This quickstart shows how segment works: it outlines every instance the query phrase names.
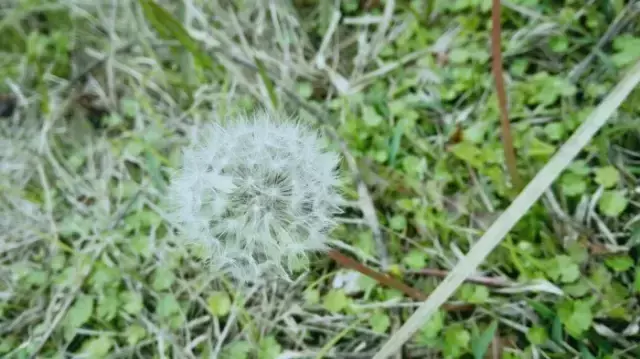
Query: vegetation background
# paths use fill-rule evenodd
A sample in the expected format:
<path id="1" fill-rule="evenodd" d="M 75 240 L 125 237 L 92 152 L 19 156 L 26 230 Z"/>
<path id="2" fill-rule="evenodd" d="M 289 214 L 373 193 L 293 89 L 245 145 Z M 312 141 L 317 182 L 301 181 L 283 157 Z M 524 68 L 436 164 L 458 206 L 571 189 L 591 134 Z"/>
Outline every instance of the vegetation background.
<path id="1" fill-rule="evenodd" d="M 429 294 L 515 196 L 506 171 L 495 87 L 491 71 L 491 0 L 206 1 L 202 0 L 164 1 L 4 0 L 0 5 L 0 287 L 0 356 L 4 358 L 370 358 L 420 303 L 321 256 L 299 271 L 297 280 L 244 288 L 205 269 L 182 245 L 166 221 L 162 204 L 169 174 L 179 164 L 180 150 L 204 123 L 261 107 L 287 112 L 339 135 L 334 144 L 355 159 L 343 169 L 354 180 L 343 188 L 353 202 L 333 235 L 335 245 L 369 266 L 384 271 Z M 403 358 L 640 358 L 639 252 L 640 92 L 635 91 L 569 168 L 482 265 L 479 272 L 403 348 Z M 616 0 L 502 0 L 501 43 L 510 118 L 519 174 L 526 184 L 612 88 L 626 68 L 640 57 L 640 2 Z M 381 232 L 371 231 L 367 209 L 374 208 Z M 374 206 L 362 208 L 361 183 L 365 184 Z"/>

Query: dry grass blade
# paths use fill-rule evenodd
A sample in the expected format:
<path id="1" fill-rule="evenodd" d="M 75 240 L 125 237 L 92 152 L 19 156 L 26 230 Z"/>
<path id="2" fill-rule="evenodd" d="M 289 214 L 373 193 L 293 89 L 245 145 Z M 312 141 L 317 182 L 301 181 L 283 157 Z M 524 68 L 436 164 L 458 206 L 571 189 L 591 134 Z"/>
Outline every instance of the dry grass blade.
<path id="1" fill-rule="evenodd" d="M 409 319 L 383 346 L 373 359 L 381 359 L 390 357 L 413 335 L 458 288 L 476 269 L 512 228 L 572 161 L 583 148 L 606 122 L 640 81 L 640 60 L 633 67 L 604 100 L 590 115 L 578 129 L 524 189 L 505 211 L 492 225 L 429 297 L 416 311 Z"/>

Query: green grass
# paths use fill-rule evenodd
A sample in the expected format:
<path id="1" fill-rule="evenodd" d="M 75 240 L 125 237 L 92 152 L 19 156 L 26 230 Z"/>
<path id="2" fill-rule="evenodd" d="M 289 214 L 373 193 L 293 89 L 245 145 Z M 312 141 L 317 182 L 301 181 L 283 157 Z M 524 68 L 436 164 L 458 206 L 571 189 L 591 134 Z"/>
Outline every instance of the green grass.
<path id="1" fill-rule="evenodd" d="M 161 1 L 162 10 L 149 1 L 86 2 L 77 0 L 12 1 L 0 7 L 0 92 L 17 100 L 12 116 L 0 119 L 0 357 L 7 358 L 316 358 L 371 358 L 419 303 L 317 256 L 293 283 L 276 282 L 245 289 L 206 269 L 185 247 L 166 219 L 163 206 L 167 179 L 180 160 L 180 151 L 200 125 L 260 107 L 285 111 L 329 130 L 338 149 L 348 150 L 343 173 L 352 180 L 344 188 L 351 201 L 343 222 L 332 235 L 335 243 L 372 267 L 391 273 L 429 294 L 514 198 L 503 159 L 498 109 L 490 65 L 490 1 L 396 1 L 393 11 L 385 13 L 385 2 L 348 0 L 335 9 L 331 3 L 304 0 L 265 2 Z M 640 241 L 638 176 L 640 172 L 640 92 L 635 91 L 562 176 L 486 260 L 474 279 L 460 287 L 450 305 L 468 304 L 471 310 L 441 310 L 404 346 L 404 357 L 474 358 L 501 352 L 504 358 L 638 358 L 640 270 L 637 265 Z M 621 78 L 623 71 L 640 57 L 639 2 L 515 0 L 504 3 L 502 13 L 502 47 L 510 115 L 520 175 L 527 183 Z M 357 171 L 373 201 L 358 201 Z M 380 224 L 380 236 L 371 231 L 371 222 Z M 340 22 L 331 21 L 335 10 L 341 13 Z M 373 206 L 375 219 L 365 215 Z"/>

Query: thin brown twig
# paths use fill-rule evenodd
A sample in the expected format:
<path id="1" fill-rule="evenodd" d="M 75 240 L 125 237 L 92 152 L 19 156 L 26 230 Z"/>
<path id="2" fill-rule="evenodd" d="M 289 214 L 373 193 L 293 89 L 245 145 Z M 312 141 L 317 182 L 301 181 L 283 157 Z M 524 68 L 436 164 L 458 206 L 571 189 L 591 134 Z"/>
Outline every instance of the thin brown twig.
<path id="1" fill-rule="evenodd" d="M 494 359 L 501 359 L 502 357 L 502 348 L 500 337 L 498 332 L 497 330 L 492 339 L 491 348 L 491 357 Z M 489 353 L 487 353 L 484 357 L 488 357 Z"/>
<path id="2" fill-rule="evenodd" d="M 342 266 L 349 269 L 355 270 L 375 280 L 379 283 L 398 290 L 410 297 L 418 301 L 423 301 L 427 299 L 428 295 L 414 288 L 409 286 L 403 282 L 383 273 L 378 272 L 347 256 L 335 249 L 330 249 L 327 254 L 331 258 Z M 475 307 L 471 305 L 444 305 L 443 308 L 448 311 L 461 311 L 473 309 Z"/>
<path id="3" fill-rule="evenodd" d="M 492 27 L 491 40 L 492 62 L 492 71 L 494 76 L 500 112 L 502 138 L 504 154 L 507 167 L 512 182 L 517 191 L 520 191 L 523 183 L 517 171 L 516 158 L 510 126 L 507 107 L 507 99 L 504 82 L 502 65 L 501 42 L 501 25 L 500 21 L 501 13 L 501 7 L 500 0 L 492 0 Z"/>

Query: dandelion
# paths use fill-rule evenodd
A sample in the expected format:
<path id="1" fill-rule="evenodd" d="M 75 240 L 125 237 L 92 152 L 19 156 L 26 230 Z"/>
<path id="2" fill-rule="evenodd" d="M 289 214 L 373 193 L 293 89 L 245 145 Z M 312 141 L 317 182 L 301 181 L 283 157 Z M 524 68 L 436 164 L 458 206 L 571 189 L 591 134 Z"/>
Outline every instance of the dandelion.
<path id="1" fill-rule="evenodd" d="M 335 223 L 334 218 L 340 210 L 341 197 L 336 189 L 339 183 L 337 171 L 339 156 L 325 147 L 318 133 L 297 122 L 279 121 L 265 111 L 223 125 L 217 124 L 206 127 L 197 141 L 183 151 L 183 164 L 173 176 L 170 187 L 171 214 L 188 242 L 200 249 L 208 265 L 241 281 L 250 281 L 276 273 L 288 279 L 292 268 L 307 258 L 308 253 L 327 249 L 326 238 Z"/>

